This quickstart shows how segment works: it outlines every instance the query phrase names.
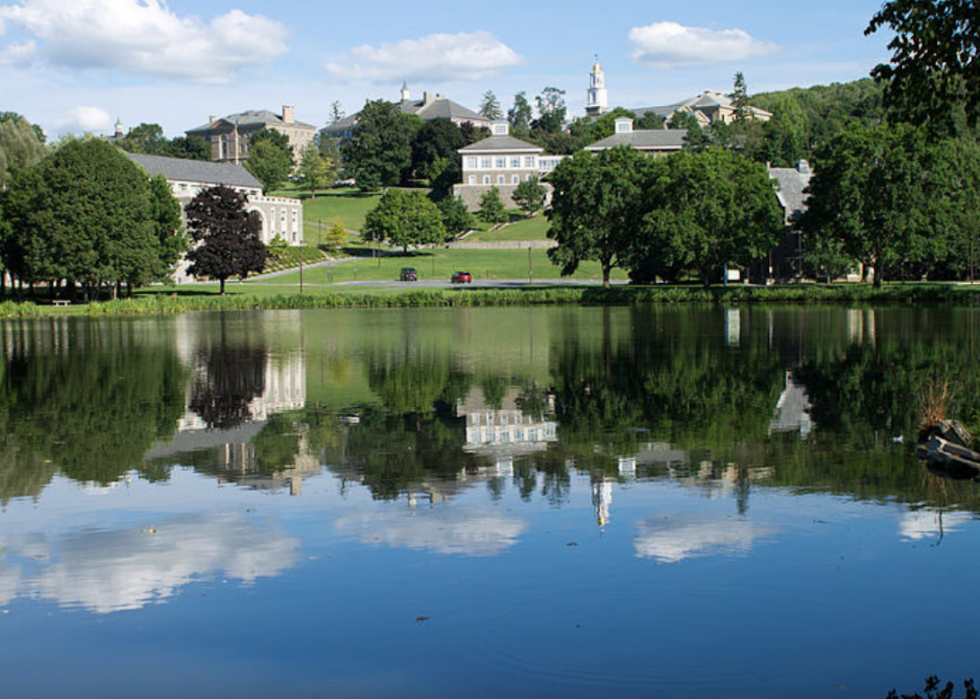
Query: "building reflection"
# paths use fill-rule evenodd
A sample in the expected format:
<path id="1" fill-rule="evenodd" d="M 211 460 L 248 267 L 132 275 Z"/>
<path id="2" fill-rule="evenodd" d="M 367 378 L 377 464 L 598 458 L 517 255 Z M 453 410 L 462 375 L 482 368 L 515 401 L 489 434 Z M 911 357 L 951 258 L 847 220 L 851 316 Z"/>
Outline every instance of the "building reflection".
<path id="1" fill-rule="evenodd" d="M 505 465 L 513 458 L 547 450 L 548 445 L 557 441 L 557 423 L 552 419 L 546 419 L 550 415 L 553 419 L 554 397 L 549 395 L 546 414 L 534 415 L 526 413 L 518 406 L 521 390 L 511 385 L 506 391 L 499 405 L 495 407 L 489 405 L 481 387 L 473 387 L 457 405 L 455 414 L 466 419 L 466 441 L 463 448 L 465 452 L 493 459 Z"/>

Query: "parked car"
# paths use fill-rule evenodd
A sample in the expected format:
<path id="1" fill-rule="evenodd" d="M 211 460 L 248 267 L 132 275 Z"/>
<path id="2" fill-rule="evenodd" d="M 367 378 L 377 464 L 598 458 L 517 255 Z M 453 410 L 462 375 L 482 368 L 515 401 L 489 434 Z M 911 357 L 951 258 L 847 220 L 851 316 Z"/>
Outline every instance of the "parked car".
<path id="1" fill-rule="evenodd" d="M 468 283 L 472 283 L 472 278 L 470 273 L 465 271 L 457 271 L 452 274 L 451 283 L 457 284 Z"/>
<path id="2" fill-rule="evenodd" d="M 418 280 L 418 275 L 416 269 L 410 267 L 406 267 L 401 269 L 400 276 L 400 281 L 407 282 L 414 282 Z"/>

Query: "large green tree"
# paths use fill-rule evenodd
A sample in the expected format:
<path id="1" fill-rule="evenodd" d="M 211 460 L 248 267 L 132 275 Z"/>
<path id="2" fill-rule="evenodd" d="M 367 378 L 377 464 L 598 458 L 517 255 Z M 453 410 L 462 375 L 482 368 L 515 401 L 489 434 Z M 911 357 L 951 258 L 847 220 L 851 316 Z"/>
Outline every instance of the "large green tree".
<path id="1" fill-rule="evenodd" d="M 647 211 L 643 220 L 641 245 L 637 250 L 642 256 L 657 256 L 666 268 L 684 268 L 697 274 L 706 286 L 721 274 L 726 266 L 745 267 L 771 249 L 783 224 L 783 216 L 778 204 L 773 184 L 764 165 L 753 162 L 730 150 L 713 148 L 701 152 L 683 151 L 663 160 L 664 170 L 647 193 Z"/>
<path id="2" fill-rule="evenodd" d="M 160 263 L 160 241 L 154 229 L 149 181 L 145 173 L 118 148 L 101 139 L 68 139 L 35 166 L 14 180 L 8 200 L 11 209 L 12 237 L 6 252 L 10 271 L 24 282 L 56 282 L 63 280 L 83 286 L 88 295 L 109 284 L 114 295 L 116 286 L 125 281 L 140 283 L 155 277 Z"/>
<path id="3" fill-rule="evenodd" d="M 351 137 L 341 148 L 346 169 L 356 180 L 363 191 L 371 191 L 400 184 L 404 175 L 411 169 L 412 143 L 420 124 L 418 117 L 407 115 L 395 104 L 382 100 L 367 102 L 359 115 Z"/>
<path id="4" fill-rule="evenodd" d="M 491 90 L 484 93 L 479 111 L 480 115 L 489 120 L 494 121 L 501 119 L 503 115 L 499 101 L 493 91 Z"/>
<path id="5" fill-rule="evenodd" d="M 935 211 L 936 173 L 931 166 L 933 155 L 921 130 L 902 125 L 871 128 L 856 127 L 840 134 L 819 153 L 821 164 L 811 180 L 809 206 L 798 224 L 807 237 L 827 237 L 840 242 L 846 252 L 855 260 L 874 270 L 874 283 L 877 287 L 891 268 L 945 257 L 947 239 L 931 229 Z"/>
<path id="6" fill-rule="evenodd" d="M 563 275 L 573 274 L 583 260 L 596 260 L 601 264 L 603 285 L 609 287 L 611 268 L 623 266 L 630 254 L 630 249 L 642 219 L 643 193 L 654 161 L 627 146 L 593 154 L 582 151 L 562 161 L 549 177 L 554 189 L 551 207 L 547 214 L 551 224 L 547 235 L 559 244 L 547 252 L 553 261 L 561 266 Z"/>
<path id="7" fill-rule="evenodd" d="M 447 237 L 440 209 L 420 191 L 410 191 L 391 189 L 382 196 L 378 204 L 366 217 L 362 234 L 366 240 L 388 240 L 393 245 L 400 246 L 407 252 L 409 246 L 413 246 L 440 243 Z"/>
<path id="8" fill-rule="evenodd" d="M 460 182 L 461 166 L 458 150 L 467 144 L 459 127 L 448 119 L 439 118 L 424 122 L 418 129 L 412 141 L 412 163 L 411 168 L 415 178 L 431 180 L 444 172 L 447 167 L 452 169 L 456 177 L 455 182 Z M 443 162 L 436 166 L 439 161 Z"/>
<path id="9" fill-rule="evenodd" d="M 310 191 L 311 199 L 315 199 L 317 189 L 323 189 L 331 185 L 337 178 L 338 170 L 336 162 L 330 160 L 322 155 L 320 149 L 316 143 L 311 141 L 301 150 L 299 163 L 297 171 L 302 184 Z"/>
<path id="10" fill-rule="evenodd" d="M 927 118 L 949 125 L 951 118 L 950 106 L 962 102 L 972 123 L 980 121 L 980 13 L 975 0 L 889 0 L 872 18 L 865 32 L 870 35 L 885 27 L 895 33 L 888 46 L 892 53 L 890 63 L 877 65 L 871 73 L 874 77 L 886 83 L 886 100 L 904 110 L 918 123 Z"/>
<path id="11" fill-rule="evenodd" d="M 155 234 L 159 243 L 158 255 L 151 279 L 144 281 L 167 281 L 171 277 L 174 267 L 188 248 L 188 240 L 183 231 L 182 210 L 179 202 L 173 197 L 170 185 L 163 175 L 156 175 L 150 178 L 150 212 Z M 137 283 L 146 283 L 141 280 L 133 280 Z"/>
<path id="12" fill-rule="evenodd" d="M 262 129 L 249 138 L 249 156 L 243 166 L 261 182 L 265 193 L 277 189 L 293 170 L 295 164 L 292 149 L 286 136 L 280 132 L 270 129 Z"/>
<path id="13" fill-rule="evenodd" d="M 441 200 L 438 205 L 446 232 L 447 238 L 451 238 L 476 227 L 476 219 L 459 196 L 451 196 Z"/>
<path id="14" fill-rule="evenodd" d="M 539 181 L 537 177 L 533 176 L 528 179 L 521 182 L 515 189 L 511 197 L 517 205 L 527 216 L 531 216 L 544 208 L 545 203 L 547 196 L 547 190 Z"/>
<path id="15" fill-rule="evenodd" d="M 233 276 L 244 278 L 251 272 L 262 272 L 267 256 L 267 248 L 260 239 L 261 221 L 257 216 L 247 211 L 245 195 L 230 188 L 220 185 L 203 190 L 186 206 L 185 213 L 188 230 L 195 245 L 186 255 L 191 264 L 187 272 L 196 277 L 206 276 L 220 281 L 220 293 L 224 295 L 226 279 Z"/>
<path id="16" fill-rule="evenodd" d="M 528 100 L 525 92 L 521 91 L 515 95 L 513 105 L 508 112 L 507 116 L 510 127 L 510 134 L 517 138 L 528 138 L 530 131 L 531 123 L 533 119 L 533 110 Z"/>

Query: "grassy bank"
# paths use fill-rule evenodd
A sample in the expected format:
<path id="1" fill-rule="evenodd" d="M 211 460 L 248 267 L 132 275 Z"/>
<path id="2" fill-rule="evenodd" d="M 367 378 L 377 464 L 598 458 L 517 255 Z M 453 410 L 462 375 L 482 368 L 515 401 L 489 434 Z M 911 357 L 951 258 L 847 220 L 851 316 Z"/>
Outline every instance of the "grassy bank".
<path id="1" fill-rule="evenodd" d="M 183 288 L 178 291 L 145 290 L 133 298 L 59 308 L 28 302 L 19 303 L 11 301 L 0 303 L 0 317 L 32 317 L 44 315 L 123 315 L 179 313 L 193 311 L 229 311 L 295 309 L 506 306 L 575 304 L 582 305 L 619 305 L 669 303 L 741 304 L 762 303 L 865 305 L 959 303 L 971 303 L 980 297 L 980 287 L 928 284 L 889 285 L 879 289 L 863 285 L 803 285 L 768 287 L 720 287 L 708 289 L 689 287 L 565 287 L 545 286 L 516 289 L 469 289 L 356 290 L 316 289 L 304 294 L 290 293 L 260 295 L 232 284 L 227 296 L 220 296 L 208 287 Z"/>

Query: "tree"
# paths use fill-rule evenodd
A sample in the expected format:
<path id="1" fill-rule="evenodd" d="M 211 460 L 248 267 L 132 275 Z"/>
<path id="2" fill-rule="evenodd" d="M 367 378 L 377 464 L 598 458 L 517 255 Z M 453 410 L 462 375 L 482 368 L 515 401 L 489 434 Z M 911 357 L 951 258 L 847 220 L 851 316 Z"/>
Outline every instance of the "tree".
<path id="1" fill-rule="evenodd" d="M 466 145 L 462 132 L 458 126 L 444 117 L 424 122 L 419 128 L 412 142 L 412 162 L 411 169 L 415 177 L 431 180 L 445 169 L 446 165 L 442 165 L 438 172 L 434 172 L 434 164 L 441 159 L 457 165 L 455 169 L 462 173 L 458 150 Z"/>
<path id="2" fill-rule="evenodd" d="M 413 138 L 421 123 L 418 117 L 404 114 L 397 105 L 381 100 L 367 102 L 360 115 L 351 137 L 341 148 L 346 167 L 363 191 L 373 191 L 380 187 L 391 187 L 401 183 L 404 174 L 410 170 Z"/>
<path id="3" fill-rule="evenodd" d="M 167 140 L 164 136 L 162 127 L 155 123 L 143 123 L 130 129 L 126 136 L 116 144 L 128 152 L 152 155 L 164 155 L 168 144 Z"/>
<path id="4" fill-rule="evenodd" d="M 475 218 L 460 197 L 446 197 L 438 204 L 448 239 L 453 238 L 466 231 L 476 227 Z"/>
<path id="5" fill-rule="evenodd" d="M 195 135 L 183 137 L 176 137 L 170 141 L 166 149 L 166 155 L 177 158 L 208 161 L 211 159 L 211 154 L 212 150 L 210 144 L 202 137 Z"/>
<path id="6" fill-rule="evenodd" d="M 739 71 L 735 73 L 733 84 L 733 91 L 731 95 L 735 112 L 734 119 L 736 123 L 741 123 L 747 121 L 751 116 L 749 109 L 749 101 L 747 85 L 743 73 Z"/>
<path id="7" fill-rule="evenodd" d="M 321 155 L 320 150 L 315 142 L 311 141 L 301 150 L 300 161 L 298 168 L 298 174 L 303 185 L 309 189 L 312 199 L 316 199 L 316 190 L 326 188 L 336 180 L 336 170 L 330 162 Z"/>
<path id="8" fill-rule="evenodd" d="M 407 254 L 409 245 L 417 246 L 442 242 L 446 236 L 440 211 L 422 192 L 391 189 L 384 194 L 376 207 L 367 216 L 362 234 L 366 240 L 388 240 L 392 245 L 401 246 Z"/>
<path id="9" fill-rule="evenodd" d="M 665 124 L 665 119 L 663 117 L 652 110 L 647 110 L 639 120 L 635 124 L 637 129 L 644 130 L 656 130 L 663 129 Z"/>
<path id="10" fill-rule="evenodd" d="M 681 267 L 697 273 L 707 288 L 713 277 L 720 276 L 726 266 L 744 267 L 770 250 L 783 226 L 783 218 L 767 168 L 727 149 L 712 148 L 701 152 L 682 151 L 664 160 L 664 171 L 647 193 L 649 210 L 643 218 L 638 253 L 640 257 L 657 256 L 665 267 Z"/>
<path id="11" fill-rule="evenodd" d="M 521 182 L 515 189 L 512 195 L 512 198 L 519 208 L 529 217 L 544 208 L 545 203 L 547 196 L 547 190 L 539 181 L 537 177 L 533 176 L 528 179 Z"/>
<path id="12" fill-rule="evenodd" d="M 611 268 L 623 266 L 627 260 L 642 218 L 643 193 L 650 170 L 655 161 L 628 147 L 619 147 L 593 155 L 582 150 L 562 161 L 549 177 L 554 188 L 551 207 L 547 214 L 551 224 L 547 235 L 559 244 L 548 251 L 549 258 L 562 267 L 562 275 L 572 275 L 582 261 L 595 260 L 601 264 L 603 285 L 609 288 Z"/>
<path id="13" fill-rule="evenodd" d="M 345 117 L 345 113 L 339 100 L 335 100 L 335 101 L 331 103 L 331 121 L 335 123 L 339 121 Z"/>
<path id="14" fill-rule="evenodd" d="M 917 123 L 929 119 L 951 127 L 951 104 L 964 103 L 969 122 L 976 124 L 980 115 L 980 23 L 975 0 L 890 0 L 874 15 L 865 31 L 867 36 L 886 26 L 896 34 L 887 46 L 892 52 L 890 63 L 877 65 L 872 71 L 872 76 L 885 84 L 885 96 L 888 103 L 906 111 L 909 120 Z"/>
<path id="15" fill-rule="evenodd" d="M 348 234 L 346 226 L 338 219 L 333 219 L 328 227 L 326 235 L 326 246 L 332 251 L 336 251 L 342 248 L 348 242 Z"/>
<path id="16" fill-rule="evenodd" d="M 937 174 L 931 164 L 924 136 L 921 131 L 908 126 L 883 126 L 871 129 L 855 128 L 841 134 L 820 151 L 821 166 L 811 179 L 808 209 L 797 224 L 807 237 L 826 238 L 839 241 L 847 254 L 874 271 L 874 284 L 879 287 L 889 267 L 945 257 L 946 238 L 932 231 L 936 203 L 934 182 Z"/>
<path id="17" fill-rule="evenodd" d="M 515 95 L 512 108 L 508 112 L 507 118 L 510 125 L 510 133 L 517 138 L 527 138 L 530 133 L 530 129 L 533 116 L 533 110 L 527 99 L 525 91 L 521 91 Z"/>
<path id="18" fill-rule="evenodd" d="M 27 168 L 38 162 L 46 154 L 46 149 L 29 122 L 18 114 L 7 112 L 0 119 L 0 190 L 4 189 L 13 178 L 16 172 Z"/>
<path id="19" fill-rule="evenodd" d="M 699 123 L 697 117 L 692 113 L 688 111 L 677 111 L 672 114 L 667 122 L 669 128 L 674 129 L 685 129 L 687 133 L 684 139 L 684 148 L 692 150 L 702 150 L 710 146 L 711 140 Z"/>
<path id="20" fill-rule="evenodd" d="M 494 121 L 500 120 L 503 116 L 500 104 L 493 91 L 487 91 L 483 96 L 479 112 L 483 117 L 489 120 Z"/>
<path id="21" fill-rule="evenodd" d="M 261 221 L 256 215 L 245 211 L 247 200 L 245 195 L 222 185 L 203 190 L 186 206 L 185 213 L 188 229 L 195 246 L 186 255 L 191 264 L 187 272 L 196 277 L 204 276 L 220 280 L 220 294 L 225 294 L 225 280 L 234 275 L 244 280 L 250 272 L 261 272 L 264 268 L 268 250 L 260 239 Z"/>
<path id="22" fill-rule="evenodd" d="M 249 157 L 244 163 L 245 168 L 261 182 L 265 193 L 277 189 L 293 170 L 294 164 L 292 149 L 289 145 L 288 137 L 277 131 L 270 129 L 262 129 L 249 138 Z"/>
<path id="23" fill-rule="evenodd" d="M 532 130 L 547 133 L 559 133 L 563 128 L 567 112 L 564 99 L 565 91 L 554 87 L 545 87 L 540 96 L 535 97 L 539 117 L 532 124 Z"/>
<path id="24" fill-rule="evenodd" d="M 493 224 L 509 222 L 509 215 L 506 210 L 498 189 L 494 185 L 488 191 L 483 194 L 480 201 L 480 206 L 477 215 L 484 222 Z"/>
<path id="25" fill-rule="evenodd" d="M 119 149 L 101 139 L 67 139 L 54 151 L 28 170 L 22 171 L 12 182 L 7 202 L 12 226 L 11 243 L 6 251 L 8 267 L 15 276 L 28 283 L 66 281 L 84 286 L 89 296 L 108 283 L 113 295 L 123 280 L 136 283 L 153 278 L 161 260 L 160 241 L 155 232 L 151 209 L 149 180 L 144 172 Z"/>
<path id="26" fill-rule="evenodd" d="M 180 204 L 174 197 L 170 185 L 163 175 L 155 175 L 149 180 L 150 196 L 150 215 L 156 237 L 159 244 L 158 255 L 151 279 L 145 280 L 130 280 L 138 284 L 154 281 L 164 282 L 170 279 L 174 268 L 188 247 L 188 240 L 183 232 L 182 211 Z"/>

